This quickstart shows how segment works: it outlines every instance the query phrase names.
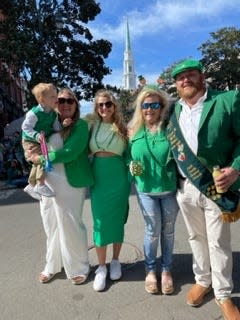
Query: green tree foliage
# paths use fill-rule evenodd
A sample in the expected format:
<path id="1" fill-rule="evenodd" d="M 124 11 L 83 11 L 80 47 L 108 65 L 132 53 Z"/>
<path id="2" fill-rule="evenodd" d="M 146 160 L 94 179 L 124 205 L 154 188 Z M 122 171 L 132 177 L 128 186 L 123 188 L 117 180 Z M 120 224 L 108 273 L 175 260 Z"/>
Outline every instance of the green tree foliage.
<path id="1" fill-rule="evenodd" d="M 89 21 L 94 19 L 101 11 L 99 4 L 92 0 L 7 0 L 1 0 L 0 9 L 4 14 L 6 18 L 0 24 L 0 56 L 12 69 L 17 74 L 19 73 L 25 78 L 30 90 L 36 83 L 43 82 L 52 82 L 59 86 L 68 86 L 76 92 L 79 98 L 88 99 L 92 97 L 98 88 L 102 87 L 102 81 L 103 77 L 112 71 L 105 64 L 104 59 L 106 59 L 111 51 L 111 43 L 106 40 L 94 40 L 90 31 L 86 26 Z"/>
<path id="2" fill-rule="evenodd" d="M 211 39 L 202 44 L 199 48 L 202 54 L 202 62 L 205 68 L 205 72 L 206 76 L 210 81 L 211 86 L 214 88 L 223 89 L 227 88 L 231 89 L 235 88 L 235 85 L 240 83 L 240 30 L 233 27 L 228 28 L 223 28 L 215 32 L 210 33 Z"/>
<path id="3" fill-rule="evenodd" d="M 182 59 L 173 63 L 163 71 L 159 77 L 159 79 L 162 79 L 161 84 L 159 85 L 161 89 L 168 93 L 171 97 L 176 98 L 178 95 L 176 89 L 175 82 L 171 75 L 172 70 L 174 69 L 176 65 L 188 58 L 183 58 L 185 59 Z"/>
<path id="4" fill-rule="evenodd" d="M 118 94 L 118 100 L 124 120 L 125 124 L 127 124 L 130 120 L 132 117 L 133 113 L 135 109 L 134 103 L 138 92 L 133 90 L 120 90 Z"/>

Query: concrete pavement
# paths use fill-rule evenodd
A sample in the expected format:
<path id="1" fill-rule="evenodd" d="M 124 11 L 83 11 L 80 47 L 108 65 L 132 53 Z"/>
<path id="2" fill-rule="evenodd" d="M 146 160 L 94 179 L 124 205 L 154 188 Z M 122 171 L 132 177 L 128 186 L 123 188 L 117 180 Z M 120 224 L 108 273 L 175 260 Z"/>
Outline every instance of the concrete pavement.
<path id="1" fill-rule="evenodd" d="M 142 320 L 148 319 L 171 320 L 218 320 L 223 319 L 220 311 L 214 301 L 213 294 L 209 295 L 207 300 L 200 308 L 193 308 L 186 305 L 185 300 L 186 292 L 194 281 L 191 266 L 191 254 L 187 239 L 187 234 L 181 215 L 178 216 L 176 227 L 173 273 L 176 289 L 175 293 L 171 296 L 157 295 L 150 295 L 144 291 L 144 271 L 142 247 L 143 239 L 143 223 L 139 208 L 134 193 L 130 198 L 130 212 L 125 231 L 125 241 L 120 257 L 123 268 L 123 276 L 121 280 L 114 282 L 108 279 L 106 291 L 99 293 L 93 291 L 92 287 L 95 267 L 97 263 L 95 252 L 92 246 L 92 227 L 90 205 L 89 199 L 86 199 L 84 210 L 84 217 L 88 229 L 90 262 L 93 270 L 85 284 L 78 286 L 72 285 L 70 281 L 66 279 L 64 272 L 57 275 L 49 284 L 39 284 L 38 275 L 44 266 L 45 258 L 45 236 L 41 221 L 38 202 L 33 200 L 20 189 L 1 189 L 0 183 L 0 255 L 1 259 L 0 268 L 1 299 L 0 307 L 1 319 L 6 320 L 123 320 L 137 319 Z M 240 284 L 239 277 L 240 253 L 239 255 L 240 241 L 239 222 L 232 224 L 234 265 L 233 275 L 235 288 L 233 294 L 235 303 L 240 307 Z M 111 255 L 110 249 L 107 257 L 109 263 Z"/>

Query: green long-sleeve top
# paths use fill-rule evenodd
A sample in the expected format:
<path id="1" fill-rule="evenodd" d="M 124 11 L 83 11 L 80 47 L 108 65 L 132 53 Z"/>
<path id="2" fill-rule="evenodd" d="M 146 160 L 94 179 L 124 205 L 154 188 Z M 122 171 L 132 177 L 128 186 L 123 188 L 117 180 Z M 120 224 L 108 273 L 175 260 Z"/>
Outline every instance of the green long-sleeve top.
<path id="1" fill-rule="evenodd" d="M 177 187 L 177 175 L 176 166 L 170 152 L 168 140 L 167 139 L 164 130 L 158 131 L 157 133 L 153 134 L 147 131 L 145 131 L 143 126 L 130 140 L 129 143 L 129 150 L 128 155 L 130 156 L 130 160 L 135 160 L 140 161 L 143 165 L 143 175 L 134 177 L 136 186 L 138 192 L 151 193 L 157 193 L 171 191 L 176 191 Z"/>
<path id="2" fill-rule="evenodd" d="M 63 163 L 67 179 L 70 185 L 74 187 L 87 187 L 93 185 L 93 176 L 88 156 L 88 148 L 89 132 L 87 122 L 82 119 L 79 119 L 71 130 L 70 134 L 64 141 L 63 148 L 53 151 L 48 152 L 50 162 L 53 164 L 58 163 Z"/>

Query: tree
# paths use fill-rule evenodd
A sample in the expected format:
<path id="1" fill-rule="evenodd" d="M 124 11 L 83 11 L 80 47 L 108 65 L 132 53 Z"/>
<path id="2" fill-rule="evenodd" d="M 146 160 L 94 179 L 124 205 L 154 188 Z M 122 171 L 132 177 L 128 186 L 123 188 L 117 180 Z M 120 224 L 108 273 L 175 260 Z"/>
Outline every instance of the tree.
<path id="1" fill-rule="evenodd" d="M 0 57 L 12 70 L 16 74 L 20 74 L 27 82 L 29 90 L 38 82 L 52 82 L 59 86 L 68 86 L 74 90 L 80 99 L 88 99 L 92 97 L 97 89 L 101 87 L 103 77 L 111 72 L 104 62 L 111 50 L 111 43 L 106 40 L 94 40 L 90 31 L 86 26 L 90 20 L 94 20 L 95 16 L 101 12 L 99 5 L 93 0 L 6 0 L 1 0 L 0 9 L 6 18 L 0 24 Z"/>
<path id="2" fill-rule="evenodd" d="M 211 82 L 211 86 L 215 88 L 224 89 L 226 88 L 231 89 L 235 88 L 236 84 L 240 84 L 240 30 L 233 27 L 229 28 L 223 28 L 215 32 L 210 33 L 212 39 L 208 40 L 199 47 L 202 54 L 202 62 L 205 68 L 205 72 L 206 76 Z"/>
<path id="3" fill-rule="evenodd" d="M 135 108 L 134 103 L 134 102 L 137 96 L 138 92 L 137 90 L 125 90 L 123 89 L 119 91 L 118 96 L 118 101 L 123 115 L 123 119 L 126 125 L 129 122 L 132 117 Z"/>
<path id="4" fill-rule="evenodd" d="M 175 82 L 171 75 L 172 70 L 176 67 L 175 66 L 185 60 L 186 59 L 182 59 L 178 61 L 173 63 L 162 72 L 157 80 L 157 84 L 158 83 L 160 88 L 168 93 L 172 98 L 176 98 L 178 95 L 177 91 L 176 90 Z"/>

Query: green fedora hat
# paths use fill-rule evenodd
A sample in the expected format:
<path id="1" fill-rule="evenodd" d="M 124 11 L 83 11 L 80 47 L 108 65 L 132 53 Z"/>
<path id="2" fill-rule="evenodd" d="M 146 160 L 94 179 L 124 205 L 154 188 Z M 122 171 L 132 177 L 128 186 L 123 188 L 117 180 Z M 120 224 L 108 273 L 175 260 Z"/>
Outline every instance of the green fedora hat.
<path id="1" fill-rule="evenodd" d="M 184 60 L 184 61 L 176 65 L 174 69 L 173 69 L 171 74 L 174 79 L 175 79 L 177 75 L 187 70 L 197 70 L 202 71 L 203 69 L 202 63 L 200 61 L 196 60 L 188 59 L 189 60 Z"/>

